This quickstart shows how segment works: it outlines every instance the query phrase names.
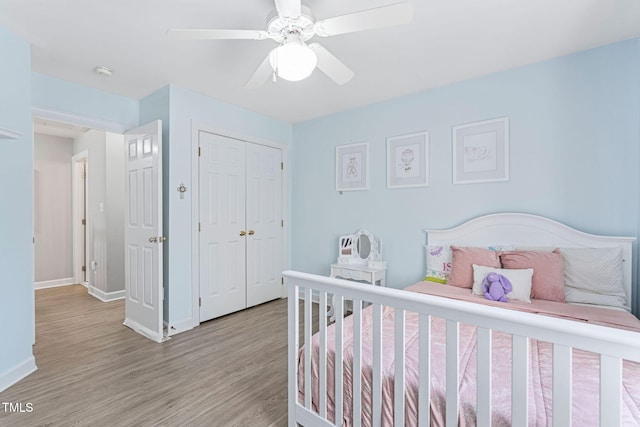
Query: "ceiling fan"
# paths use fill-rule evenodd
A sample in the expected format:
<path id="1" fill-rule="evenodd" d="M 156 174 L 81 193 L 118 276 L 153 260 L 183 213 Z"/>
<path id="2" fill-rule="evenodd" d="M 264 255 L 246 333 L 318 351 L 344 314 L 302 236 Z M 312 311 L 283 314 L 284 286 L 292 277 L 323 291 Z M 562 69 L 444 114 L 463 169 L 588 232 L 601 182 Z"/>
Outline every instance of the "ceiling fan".
<path id="1" fill-rule="evenodd" d="M 298 81 L 307 78 L 316 67 L 339 85 L 346 84 L 353 76 L 353 71 L 321 45 L 317 43 L 306 44 L 314 35 L 325 37 L 404 24 L 412 21 L 413 9 L 409 2 L 398 3 L 325 19 L 317 21 L 309 8 L 301 4 L 301 0 L 275 0 L 275 10 L 267 16 L 267 30 L 217 29 L 171 29 L 166 32 L 169 37 L 175 39 L 210 40 L 273 40 L 280 45 L 273 49 L 263 61 L 244 87 L 252 89 L 259 87 L 272 75 L 274 81 L 278 77 L 291 81 Z"/>

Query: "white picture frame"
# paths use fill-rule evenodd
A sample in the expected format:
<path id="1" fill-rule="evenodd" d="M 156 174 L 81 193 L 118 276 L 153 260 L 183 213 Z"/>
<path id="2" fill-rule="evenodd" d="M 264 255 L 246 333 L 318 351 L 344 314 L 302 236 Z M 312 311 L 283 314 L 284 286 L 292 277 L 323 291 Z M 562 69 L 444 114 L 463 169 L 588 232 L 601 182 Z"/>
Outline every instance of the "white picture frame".
<path id="1" fill-rule="evenodd" d="M 359 143 L 336 146 L 336 191 L 349 191 L 368 190 L 369 175 L 368 164 L 368 142 Z"/>
<path id="2" fill-rule="evenodd" d="M 509 181 L 509 121 L 508 116 L 494 119 L 455 126 L 452 129 L 453 177 L 453 184 L 483 183 L 490 182 Z"/>
<path id="3" fill-rule="evenodd" d="M 423 187 L 429 185 L 429 131 L 420 132 L 387 138 L 387 188 L 400 188 Z"/>

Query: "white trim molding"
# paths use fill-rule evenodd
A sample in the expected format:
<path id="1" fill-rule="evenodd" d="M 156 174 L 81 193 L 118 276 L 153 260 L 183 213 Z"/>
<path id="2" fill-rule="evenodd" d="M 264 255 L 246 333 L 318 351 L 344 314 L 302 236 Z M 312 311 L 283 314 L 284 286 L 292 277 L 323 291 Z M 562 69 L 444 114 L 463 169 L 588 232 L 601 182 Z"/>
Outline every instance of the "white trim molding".
<path id="1" fill-rule="evenodd" d="M 89 295 L 93 296 L 103 302 L 109 302 L 125 298 L 125 290 L 118 291 L 108 292 L 103 291 L 89 284 L 88 289 Z"/>
<path id="2" fill-rule="evenodd" d="M 160 343 L 169 339 L 169 337 L 165 336 L 164 333 L 159 333 L 155 332 L 133 320 L 129 318 L 125 318 L 123 325 L 127 326 L 136 332 L 144 336 L 157 343 Z"/>
<path id="3" fill-rule="evenodd" d="M 36 365 L 34 356 L 32 355 L 25 360 L 14 367 L 5 372 L 0 375 L 0 393 L 18 382 L 37 370 L 38 369 Z"/>
<path id="4" fill-rule="evenodd" d="M 190 317 L 189 319 L 185 319 L 181 321 L 170 324 L 166 321 L 164 322 L 165 330 L 167 331 L 167 335 L 170 336 L 187 331 L 193 329 L 193 321 Z"/>
<path id="5" fill-rule="evenodd" d="M 36 290 L 49 288 L 65 286 L 72 285 L 76 284 L 73 277 L 68 278 L 58 279 L 45 281 L 35 282 L 34 287 Z"/>
<path id="6" fill-rule="evenodd" d="M 11 129 L 0 127 L 0 139 L 11 139 L 13 140 L 18 139 L 24 135 L 21 132 L 15 131 Z"/>
<path id="7" fill-rule="evenodd" d="M 122 134 L 131 127 L 135 127 L 137 124 L 125 124 L 98 119 L 93 118 L 41 107 L 33 106 L 32 109 L 32 116 L 40 118 L 78 125 L 110 132 Z"/>

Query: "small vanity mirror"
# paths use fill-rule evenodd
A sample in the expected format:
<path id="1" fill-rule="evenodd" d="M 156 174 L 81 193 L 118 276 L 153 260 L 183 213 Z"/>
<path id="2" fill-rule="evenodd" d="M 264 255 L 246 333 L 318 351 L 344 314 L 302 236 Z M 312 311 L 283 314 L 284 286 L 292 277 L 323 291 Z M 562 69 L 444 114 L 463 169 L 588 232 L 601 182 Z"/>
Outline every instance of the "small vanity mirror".
<path id="1" fill-rule="evenodd" d="M 365 234 L 361 234 L 358 239 L 357 244 L 357 252 L 361 259 L 367 259 L 371 253 L 371 243 L 368 236 Z"/>
<path id="2" fill-rule="evenodd" d="M 384 267 L 386 263 L 382 262 L 380 239 L 376 237 L 366 230 L 360 228 L 356 233 L 340 237 L 339 242 L 339 249 L 338 264 L 355 264 L 366 265 L 370 267 Z"/>

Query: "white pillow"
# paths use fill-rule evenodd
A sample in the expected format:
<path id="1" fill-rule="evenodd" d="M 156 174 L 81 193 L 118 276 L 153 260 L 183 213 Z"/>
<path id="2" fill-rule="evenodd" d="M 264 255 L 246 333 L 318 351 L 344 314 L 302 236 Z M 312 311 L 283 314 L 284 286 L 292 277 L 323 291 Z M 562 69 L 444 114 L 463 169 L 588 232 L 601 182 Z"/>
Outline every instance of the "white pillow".
<path id="1" fill-rule="evenodd" d="M 519 300 L 528 303 L 532 303 L 530 298 L 532 283 L 533 269 L 500 269 L 473 264 L 474 276 L 474 281 L 472 291 L 475 294 L 484 296 L 484 292 L 482 284 L 483 281 L 489 273 L 494 272 L 505 276 L 511 283 L 513 288 L 511 292 L 506 295 L 508 300 Z"/>
<path id="2" fill-rule="evenodd" d="M 622 247 L 612 248 L 562 248 L 561 252 L 563 256 L 565 285 L 565 297 L 567 303 L 578 303 L 603 305 L 622 308 L 626 308 L 626 296 L 624 289 Z"/>

